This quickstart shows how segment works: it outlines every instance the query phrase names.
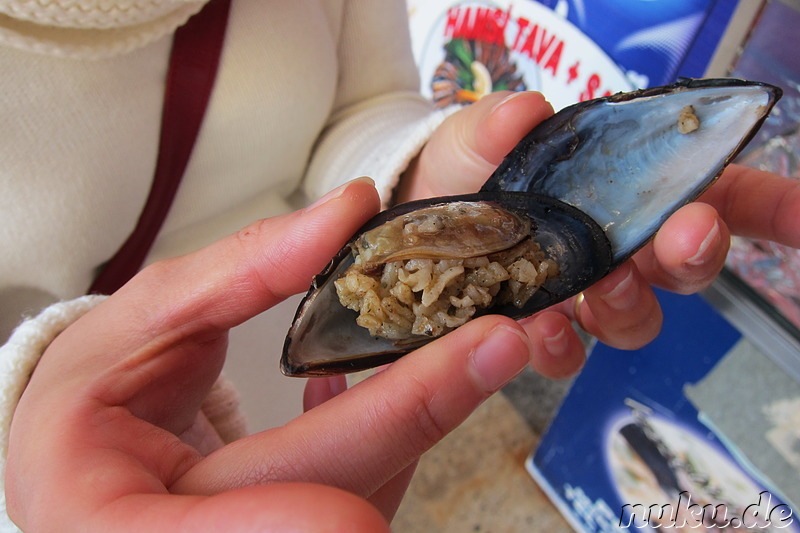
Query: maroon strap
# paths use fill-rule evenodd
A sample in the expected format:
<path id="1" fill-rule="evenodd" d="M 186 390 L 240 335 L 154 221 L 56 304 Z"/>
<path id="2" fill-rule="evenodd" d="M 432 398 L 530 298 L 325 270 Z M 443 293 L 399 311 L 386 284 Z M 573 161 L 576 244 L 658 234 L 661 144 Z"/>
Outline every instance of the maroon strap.
<path id="1" fill-rule="evenodd" d="M 201 124 L 214 82 L 223 44 L 230 4 L 230 0 L 210 0 L 208 4 L 176 31 L 173 40 L 163 108 L 159 150 L 154 177 L 148 198 L 134 230 L 116 254 L 104 265 L 89 289 L 89 293 L 111 294 L 129 280 L 141 267 L 170 209 L 188 162 Z"/>

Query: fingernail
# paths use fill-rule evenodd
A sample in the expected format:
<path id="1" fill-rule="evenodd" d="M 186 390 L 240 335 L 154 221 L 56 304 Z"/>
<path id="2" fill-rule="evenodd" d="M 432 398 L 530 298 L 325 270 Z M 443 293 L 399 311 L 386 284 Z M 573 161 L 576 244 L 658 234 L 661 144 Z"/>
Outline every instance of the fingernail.
<path id="1" fill-rule="evenodd" d="M 565 329 L 561 329 L 557 334 L 552 336 L 543 338 L 542 340 L 545 348 L 550 355 L 557 357 L 565 355 L 568 351 L 569 345 L 567 334 Z"/>
<path id="2" fill-rule="evenodd" d="M 496 110 L 508 102 L 518 97 L 526 93 L 523 90 L 522 92 L 516 92 L 506 97 L 492 107 L 490 114 L 494 113 Z"/>
<path id="3" fill-rule="evenodd" d="M 600 297 L 610 308 L 621 311 L 633 308 L 638 302 L 639 289 L 637 284 L 635 283 L 633 269 L 629 267 L 629 271 L 626 277 L 613 289 Z"/>
<path id="4" fill-rule="evenodd" d="M 707 235 L 701 243 L 696 253 L 690 258 L 686 260 L 685 264 L 692 266 L 700 266 L 709 260 L 712 253 L 709 252 L 720 241 L 720 230 L 718 222 L 716 221 Z"/>
<path id="5" fill-rule="evenodd" d="M 472 353 L 470 358 L 472 370 L 477 383 L 485 392 L 493 392 L 498 390 L 521 372 L 528 364 L 530 357 L 530 351 L 528 343 L 517 330 L 502 325 L 496 327 L 489 331 Z"/>
<path id="6" fill-rule="evenodd" d="M 339 197 L 352 185 L 356 183 L 367 183 L 373 186 L 376 184 L 372 178 L 364 176 L 352 180 L 334 189 L 327 193 L 319 199 L 305 208 L 305 211 L 311 211 Z"/>
<path id="7" fill-rule="evenodd" d="M 327 378 L 327 382 L 331 393 L 331 397 L 334 397 L 346 391 L 348 387 L 347 380 L 343 374 L 339 376 L 332 376 Z"/>

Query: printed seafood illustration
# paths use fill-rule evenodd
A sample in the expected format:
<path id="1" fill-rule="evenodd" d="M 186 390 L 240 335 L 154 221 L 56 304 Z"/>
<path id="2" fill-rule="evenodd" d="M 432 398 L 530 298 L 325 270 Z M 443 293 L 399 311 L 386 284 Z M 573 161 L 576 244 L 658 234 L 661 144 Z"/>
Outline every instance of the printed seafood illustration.
<path id="1" fill-rule="evenodd" d="M 501 44 L 487 42 L 475 39 L 455 38 L 445 45 L 446 56 L 437 68 L 431 83 L 433 94 L 433 100 L 437 107 L 446 107 L 453 104 L 469 104 L 494 91 L 510 90 L 515 91 L 525 91 L 526 87 L 521 75 L 517 73 L 515 65 L 511 61 L 508 48 Z"/>

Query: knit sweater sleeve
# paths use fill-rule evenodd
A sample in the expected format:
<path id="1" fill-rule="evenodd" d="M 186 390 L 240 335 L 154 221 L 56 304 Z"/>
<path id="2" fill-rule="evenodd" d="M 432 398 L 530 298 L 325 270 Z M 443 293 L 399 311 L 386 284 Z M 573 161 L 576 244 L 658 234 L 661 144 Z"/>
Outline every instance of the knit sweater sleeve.
<path id="1" fill-rule="evenodd" d="M 19 531 L 7 515 L 5 489 L 5 471 L 11 422 L 14 412 L 31 375 L 42 354 L 55 337 L 75 321 L 104 300 L 105 296 L 91 295 L 52 305 L 33 318 L 26 320 L 13 333 L 5 345 L 0 348 L 0 489 L 0 533 Z"/>
<path id="2" fill-rule="evenodd" d="M 444 118 L 455 109 L 435 110 L 432 104 L 419 93 L 419 74 L 412 55 L 405 2 L 364 0 L 351 0 L 343 12 L 339 40 L 339 77 L 336 101 L 326 129 L 318 143 L 306 175 L 305 187 L 307 195 L 313 199 L 344 182 L 359 176 L 373 177 L 385 203 L 388 199 L 400 176 Z"/>

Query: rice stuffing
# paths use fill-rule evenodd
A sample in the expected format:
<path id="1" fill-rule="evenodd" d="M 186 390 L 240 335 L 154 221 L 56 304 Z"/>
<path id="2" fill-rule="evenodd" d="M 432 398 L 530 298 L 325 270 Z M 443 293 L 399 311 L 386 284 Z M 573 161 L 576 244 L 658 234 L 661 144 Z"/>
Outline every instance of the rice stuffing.
<path id="1" fill-rule="evenodd" d="M 371 335 L 396 340 L 417 336 L 437 337 L 463 324 L 477 314 L 493 305 L 511 303 L 520 309 L 547 279 L 558 274 L 556 262 L 548 258 L 533 239 L 528 238 L 507 250 L 483 256 L 463 259 L 408 259 L 389 262 L 377 267 L 364 268 L 358 258 L 342 277 L 334 282 L 341 304 L 359 313 L 356 323 L 369 330 Z"/>

